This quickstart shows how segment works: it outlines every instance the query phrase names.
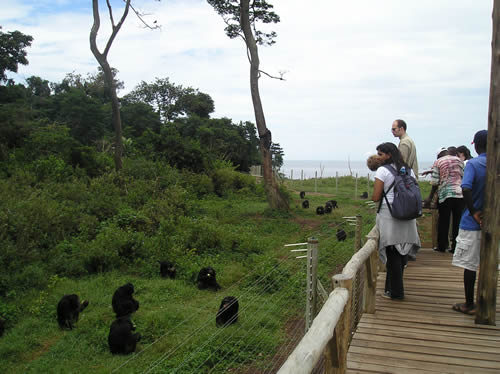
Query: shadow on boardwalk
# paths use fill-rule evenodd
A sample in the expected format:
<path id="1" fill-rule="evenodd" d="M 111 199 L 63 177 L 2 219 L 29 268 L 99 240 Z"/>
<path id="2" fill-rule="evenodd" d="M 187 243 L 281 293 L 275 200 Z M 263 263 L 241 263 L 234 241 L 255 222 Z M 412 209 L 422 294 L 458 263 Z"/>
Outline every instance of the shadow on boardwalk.
<path id="1" fill-rule="evenodd" d="M 348 373 L 393 373 L 402 374 L 425 373 L 469 373 L 473 374 L 490 373 L 500 373 L 500 327 L 479 325 L 474 324 L 474 317 L 462 314 L 452 310 L 453 303 L 464 301 L 463 280 L 463 270 L 451 265 L 452 254 L 434 252 L 429 249 L 422 249 L 419 253 L 416 262 L 410 262 L 404 274 L 405 300 L 401 302 L 389 300 L 381 297 L 385 280 L 385 273 L 380 273 L 377 282 L 377 295 L 376 314 L 363 314 L 349 349 L 348 358 Z M 500 310 L 498 306 L 499 296 L 497 296 L 497 308 L 496 321 L 500 326 Z"/>

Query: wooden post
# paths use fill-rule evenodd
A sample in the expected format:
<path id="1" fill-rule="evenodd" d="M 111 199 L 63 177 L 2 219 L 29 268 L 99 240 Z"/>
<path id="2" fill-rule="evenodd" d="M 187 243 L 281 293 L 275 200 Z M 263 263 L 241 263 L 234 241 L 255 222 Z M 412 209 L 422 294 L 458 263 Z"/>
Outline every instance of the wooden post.
<path id="1" fill-rule="evenodd" d="M 356 218 L 356 223 L 355 242 L 355 251 L 357 252 L 362 246 L 361 240 L 362 226 L 362 217 L 359 215 L 357 215 Z"/>
<path id="2" fill-rule="evenodd" d="M 307 264 L 307 288 L 306 311 L 306 318 L 305 331 L 307 332 L 311 325 L 313 321 L 316 314 L 317 296 L 317 275 L 318 253 L 318 240 L 313 237 L 308 239 Z"/>
<path id="3" fill-rule="evenodd" d="M 291 169 L 291 173 L 290 176 L 291 174 L 290 179 L 293 180 L 293 169 Z"/>
<path id="4" fill-rule="evenodd" d="M 304 173 L 302 168 L 301 171 L 301 180 L 304 180 Z"/>
<path id="5" fill-rule="evenodd" d="M 432 215 L 432 246 L 433 248 L 437 248 L 438 247 L 438 243 L 437 239 L 438 235 L 438 216 L 439 218 L 438 210 L 436 207 L 435 209 L 431 209 Z"/>
<path id="6" fill-rule="evenodd" d="M 356 173 L 355 176 L 355 184 L 354 199 L 357 199 L 358 195 L 358 173 Z"/>
<path id="7" fill-rule="evenodd" d="M 317 192 L 317 171 L 315 171 L 315 179 L 314 183 L 315 187 L 315 192 Z"/>
<path id="8" fill-rule="evenodd" d="M 368 173 L 367 176 L 367 192 L 370 193 L 370 173 Z"/>
<path id="9" fill-rule="evenodd" d="M 335 176 L 336 180 L 335 178 L 336 182 L 336 196 L 338 193 L 338 172 L 336 172 L 336 178 Z"/>
<path id="10" fill-rule="evenodd" d="M 496 299 L 498 275 L 498 248 L 500 241 L 500 197 L 498 193 L 500 189 L 500 127 L 499 123 L 500 119 L 499 109 L 500 105 L 500 29 L 498 25 L 500 21 L 500 0 L 494 0 L 493 13 L 492 52 L 489 102 L 486 180 L 481 243 L 477 302 L 478 306 L 475 319 L 476 323 L 481 324 L 496 325 Z"/>
<path id="11" fill-rule="evenodd" d="M 347 289 L 348 293 L 348 300 L 344 308 L 344 310 L 336 326 L 332 340 L 327 345 L 325 349 L 325 374 L 345 374 L 347 367 L 347 354 L 351 338 L 351 322 L 352 288 L 352 278 L 349 277 L 343 274 L 338 274 L 332 277 L 333 289 L 340 287 Z"/>
<path id="12" fill-rule="evenodd" d="M 363 312 L 368 313 L 374 314 L 376 310 L 376 290 L 378 270 L 378 251 L 374 250 L 365 264 L 365 274 L 364 301 L 364 305 Z"/>

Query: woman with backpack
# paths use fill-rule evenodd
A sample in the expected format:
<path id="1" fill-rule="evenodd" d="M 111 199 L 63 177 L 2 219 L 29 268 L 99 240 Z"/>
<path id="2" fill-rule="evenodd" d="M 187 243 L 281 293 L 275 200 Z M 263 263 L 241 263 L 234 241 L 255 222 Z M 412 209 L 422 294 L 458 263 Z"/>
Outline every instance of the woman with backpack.
<path id="1" fill-rule="evenodd" d="M 379 254 L 381 261 L 385 264 L 387 269 L 385 291 L 383 296 L 395 300 L 404 300 L 403 273 L 408 255 L 415 256 L 421 245 L 417 230 L 415 217 L 421 215 L 421 208 L 422 202 L 415 174 L 403 160 L 400 152 L 395 144 L 388 142 L 377 146 L 377 154 L 381 161 L 381 166 L 376 171 L 372 200 L 379 203 L 379 209 L 377 213 L 376 222 L 380 234 L 379 245 Z M 396 205 L 394 199 L 394 190 L 398 188 L 397 184 L 403 179 L 407 181 L 406 185 L 412 185 L 413 190 L 400 194 L 408 201 L 402 201 L 399 196 Z M 395 211 L 403 205 L 403 213 L 405 203 L 408 203 L 408 212 L 413 208 L 417 210 L 404 216 L 398 216 Z M 393 218 L 394 214 L 400 218 Z"/>

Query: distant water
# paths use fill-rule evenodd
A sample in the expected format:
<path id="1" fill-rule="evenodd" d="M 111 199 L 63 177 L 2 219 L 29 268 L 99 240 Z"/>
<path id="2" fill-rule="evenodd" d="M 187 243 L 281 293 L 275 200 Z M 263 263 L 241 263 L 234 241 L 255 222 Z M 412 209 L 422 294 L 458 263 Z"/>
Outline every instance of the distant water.
<path id="1" fill-rule="evenodd" d="M 343 176 L 350 176 L 352 171 L 352 176 L 356 176 L 356 172 L 359 178 L 369 176 L 372 180 L 375 172 L 369 170 L 366 165 L 366 161 L 352 161 L 342 160 L 344 161 L 336 160 L 284 160 L 284 164 L 279 171 L 284 174 L 286 178 L 295 179 L 309 179 L 314 178 L 317 172 L 317 177 L 335 177 L 338 172 L 338 177 Z M 432 166 L 432 162 L 419 162 L 420 171 L 426 170 Z"/>

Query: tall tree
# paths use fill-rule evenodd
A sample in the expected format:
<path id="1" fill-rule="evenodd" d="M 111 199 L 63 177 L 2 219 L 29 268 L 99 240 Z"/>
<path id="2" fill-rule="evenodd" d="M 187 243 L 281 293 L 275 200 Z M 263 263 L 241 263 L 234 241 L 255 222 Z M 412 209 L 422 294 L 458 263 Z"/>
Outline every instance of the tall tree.
<path id="1" fill-rule="evenodd" d="M 132 103 L 142 102 L 151 105 L 158 113 L 163 121 L 171 121 L 177 118 L 181 115 L 190 115 L 195 114 L 204 118 L 209 118 L 210 113 L 214 112 L 214 103 L 211 97 L 207 94 L 198 91 L 190 87 L 185 88 L 181 85 L 177 85 L 170 82 L 169 78 L 159 78 L 157 77 L 153 83 L 148 83 L 144 81 L 138 84 L 134 90 L 125 96 L 125 100 Z"/>
<path id="2" fill-rule="evenodd" d="M 487 168 L 484 207 L 481 240 L 479 276 L 477 301 L 478 305 L 475 322 L 481 324 L 496 325 L 497 288 L 498 274 L 498 252 L 500 248 L 500 200 L 498 192 L 500 187 L 500 67 L 500 0 L 494 0 L 492 18 L 492 47 L 488 125 L 487 158 Z"/>
<path id="3" fill-rule="evenodd" d="M 6 71 L 18 72 L 18 64 L 27 65 L 28 61 L 26 57 L 27 53 L 24 49 L 30 46 L 33 39 L 32 36 L 26 35 L 18 31 L 16 31 L 5 33 L 0 30 L 0 82 L 7 80 Z"/>
<path id="4" fill-rule="evenodd" d="M 260 149 L 262 158 L 263 174 L 268 201 L 272 209 L 289 209 L 288 201 L 282 194 L 273 173 L 271 147 L 272 141 L 271 132 L 267 127 L 258 84 L 261 74 L 259 57 L 258 50 L 258 45 L 271 45 L 275 43 L 276 32 L 265 33 L 256 28 L 257 22 L 268 23 L 276 23 L 280 20 L 278 15 L 272 11 L 273 6 L 264 0 L 206 0 L 222 16 L 227 26 L 225 30 L 227 35 L 231 38 L 241 37 L 246 44 L 247 54 L 250 64 L 250 87 L 257 128 L 260 140 Z"/>
<path id="5" fill-rule="evenodd" d="M 92 52 L 102 69 L 108 88 L 111 101 L 112 113 L 112 121 L 115 134 L 115 150 L 114 159 L 116 171 L 122 169 L 122 155 L 123 151 L 122 134 L 122 127 L 121 123 L 119 103 L 117 95 L 115 82 L 112 70 L 107 60 L 109 51 L 113 42 L 122 26 L 129 12 L 131 0 L 125 0 L 125 6 L 119 22 L 115 24 L 112 7 L 111 8 L 110 0 L 106 0 L 112 29 L 111 34 L 102 53 L 99 49 L 96 40 L 100 25 L 99 0 L 92 0 L 94 22 L 90 34 L 90 47 Z"/>

